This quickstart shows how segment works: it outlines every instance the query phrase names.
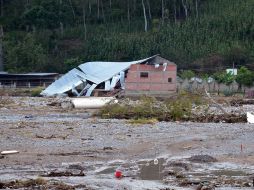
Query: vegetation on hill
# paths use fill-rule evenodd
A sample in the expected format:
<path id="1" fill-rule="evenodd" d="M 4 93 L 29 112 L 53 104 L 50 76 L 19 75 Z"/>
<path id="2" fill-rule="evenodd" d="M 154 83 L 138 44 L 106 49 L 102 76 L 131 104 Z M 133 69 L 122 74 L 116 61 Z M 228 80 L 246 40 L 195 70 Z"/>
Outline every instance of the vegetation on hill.
<path id="1" fill-rule="evenodd" d="M 0 16 L 1 28 L 1 45 L 3 45 L 5 70 L 12 72 L 58 72 L 63 73 L 83 62 L 98 60 L 122 61 L 139 59 L 156 54 L 160 54 L 166 58 L 177 63 L 179 69 L 193 69 L 200 72 L 213 72 L 229 67 L 233 64 L 237 67 L 244 66 L 253 69 L 254 45 L 254 0 L 248 0 L 124 0 L 7 0 L 1 0 L 1 12 Z"/>

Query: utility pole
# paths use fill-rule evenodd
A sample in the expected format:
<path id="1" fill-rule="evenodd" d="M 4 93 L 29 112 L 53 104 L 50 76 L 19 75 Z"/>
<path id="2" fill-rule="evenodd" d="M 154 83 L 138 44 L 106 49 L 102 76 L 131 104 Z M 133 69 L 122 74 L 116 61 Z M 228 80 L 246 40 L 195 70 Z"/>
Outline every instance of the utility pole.
<path id="1" fill-rule="evenodd" d="M 233 77 L 235 74 L 235 64 L 233 60 Z"/>

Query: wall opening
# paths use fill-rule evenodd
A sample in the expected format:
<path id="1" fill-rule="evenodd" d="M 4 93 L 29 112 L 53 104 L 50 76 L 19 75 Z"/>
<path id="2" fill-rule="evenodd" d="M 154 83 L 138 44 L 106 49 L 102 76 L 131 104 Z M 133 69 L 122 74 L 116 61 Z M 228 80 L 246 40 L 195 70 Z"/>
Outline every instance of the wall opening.
<path id="1" fill-rule="evenodd" d="M 172 78 L 168 78 L 168 82 L 171 83 L 172 83 Z"/>
<path id="2" fill-rule="evenodd" d="M 140 74 L 140 78 L 148 78 L 149 74 L 148 76 L 148 72 L 141 72 Z"/>

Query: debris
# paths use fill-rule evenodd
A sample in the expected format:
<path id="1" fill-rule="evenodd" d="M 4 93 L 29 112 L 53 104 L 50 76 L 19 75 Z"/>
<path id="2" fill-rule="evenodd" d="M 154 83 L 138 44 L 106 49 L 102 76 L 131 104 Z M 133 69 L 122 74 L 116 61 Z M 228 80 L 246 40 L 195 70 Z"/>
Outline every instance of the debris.
<path id="1" fill-rule="evenodd" d="M 113 148 L 111 147 L 105 147 L 103 148 L 104 152 L 106 150 L 113 150 Z"/>
<path id="2" fill-rule="evenodd" d="M 248 123 L 253 124 L 254 122 L 254 114 L 250 113 L 252 112 L 247 112 L 247 119 Z"/>
<path id="3" fill-rule="evenodd" d="M 95 139 L 93 138 L 81 138 L 81 140 L 87 141 L 91 141 Z"/>
<path id="4" fill-rule="evenodd" d="M 37 178 L 37 179 L 19 180 L 12 181 L 6 182 L 0 182 L 0 189 L 46 189 L 65 190 L 73 190 L 77 189 L 90 190 L 86 185 L 79 185 L 73 186 L 65 184 L 61 182 L 56 181 L 52 182 L 53 181 L 48 181 L 42 178 Z"/>
<path id="5" fill-rule="evenodd" d="M 55 156 L 71 156 L 82 155 L 84 157 L 93 157 L 91 158 L 97 157 L 93 154 L 98 153 L 97 151 L 86 151 L 84 152 L 74 152 L 60 153 L 51 153 L 48 155 Z"/>
<path id="6" fill-rule="evenodd" d="M 115 175 L 115 177 L 119 179 L 123 177 L 122 172 L 120 170 L 116 170 Z"/>
<path id="7" fill-rule="evenodd" d="M 38 135 L 36 133 L 36 138 L 49 139 L 56 138 L 56 136 L 55 135 L 47 136 L 49 137 Z"/>
<path id="8" fill-rule="evenodd" d="M 211 156 L 207 155 L 194 155 L 196 156 L 191 156 L 188 160 L 193 162 L 202 163 L 213 162 L 217 162 L 217 159 Z"/>
<path id="9" fill-rule="evenodd" d="M 74 107 L 70 100 L 67 100 L 60 103 L 60 104 L 63 109 L 72 109 Z"/>
<path id="10" fill-rule="evenodd" d="M 64 177 L 62 176 L 68 177 L 73 176 L 71 177 L 76 177 L 85 176 L 84 172 L 82 171 L 81 171 L 78 173 L 74 173 L 70 171 L 51 171 L 50 173 L 42 175 L 42 177 Z"/>
<path id="11" fill-rule="evenodd" d="M 24 117 L 27 119 L 30 119 L 34 117 L 32 115 L 28 115 Z"/>
<path id="12" fill-rule="evenodd" d="M 189 150 L 193 147 L 191 146 L 187 146 L 182 148 L 185 149 Z"/>
<path id="13" fill-rule="evenodd" d="M 49 136 L 43 136 L 36 134 L 36 138 L 48 139 L 59 138 L 64 140 L 70 135 L 61 136 L 57 136 L 53 135 Z"/>
<path id="14" fill-rule="evenodd" d="M 205 88 L 205 92 L 208 97 L 220 110 L 226 115 L 227 115 L 227 113 L 222 106 L 215 101 L 207 91 Z"/>
<path id="15" fill-rule="evenodd" d="M 252 99 L 237 99 L 235 100 L 231 100 L 230 103 L 231 106 L 236 106 L 236 107 L 244 105 L 253 105 L 254 104 L 254 100 Z"/>
<path id="16" fill-rule="evenodd" d="M 10 150 L 6 151 L 2 151 L 1 154 L 2 155 L 15 154 L 19 153 L 19 151 L 15 150 Z"/>
<path id="17" fill-rule="evenodd" d="M 171 162 L 169 165 L 169 166 L 174 167 L 184 168 L 185 170 L 189 170 L 190 168 L 188 164 L 183 162 Z"/>
<path id="18" fill-rule="evenodd" d="M 155 158 L 154 161 L 154 165 L 158 165 L 159 162 L 158 159 Z"/>
<path id="19" fill-rule="evenodd" d="M 71 103 L 73 104 L 74 108 L 78 108 L 95 109 L 100 108 L 106 105 L 106 104 L 113 103 L 118 103 L 118 100 L 116 98 L 112 97 L 87 97 L 83 98 L 75 98 L 71 99 Z"/>
<path id="20" fill-rule="evenodd" d="M 0 182 L 0 189 L 19 189 L 23 188 L 25 189 L 29 187 L 33 189 L 35 189 L 32 187 L 38 187 L 43 186 L 47 184 L 47 181 L 41 178 L 36 178 L 38 179 L 21 180 L 18 180 L 6 182 Z M 37 188 L 40 189 L 45 189 L 43 188 Z"/>
<path id="21" fill-rule="evenodd" d="M 52 102 L 51 102 L 46 105 L 50 106 L 54 106 L 58 107 L 61 106 L 61 103 L 56 101 Z"/>

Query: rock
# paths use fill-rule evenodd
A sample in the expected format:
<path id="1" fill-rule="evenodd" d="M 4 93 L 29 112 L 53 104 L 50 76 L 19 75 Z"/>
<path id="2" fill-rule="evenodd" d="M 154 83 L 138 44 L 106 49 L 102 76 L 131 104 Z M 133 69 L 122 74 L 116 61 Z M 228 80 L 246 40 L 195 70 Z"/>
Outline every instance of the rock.
<path id="1" fill-rule="evenodd" d="M 70 109 L 74 108 L 73 103 L 72 105 L 71 101 L 64 101 L 62 102 L 61 103 L 61 107 L 64 109 Z"/>
<path id="2" fill-rule="evenodd" d="M 195 156 L 191 156 L 191 157 L 187 159 L 192 162 L 202 163 L 217 162 L 217 159 L 211 156 L 207 155 L 193 155 Z"/>
<path id="3" fill-rule="evenodd" d="M 244 187 L 251 187 L 251 183 L 245 182 L 241 185 Z"/>
<path id="4" fill-rule="evenodd" d="M 34 117 L 32 115 L 28 115 L 24 117 L 27 119 L 32 118 Z"/>
<path id="5" fill-rule="evenodd" d="M 113 148 L 111 147 L 104 147 L 103 150 L 113 150 Z"/>
<path id="6" fill-rule="evenodd" d="M 199 190 L 212 190 L 212 188 L 208 186 L 204 186 Z"/>

